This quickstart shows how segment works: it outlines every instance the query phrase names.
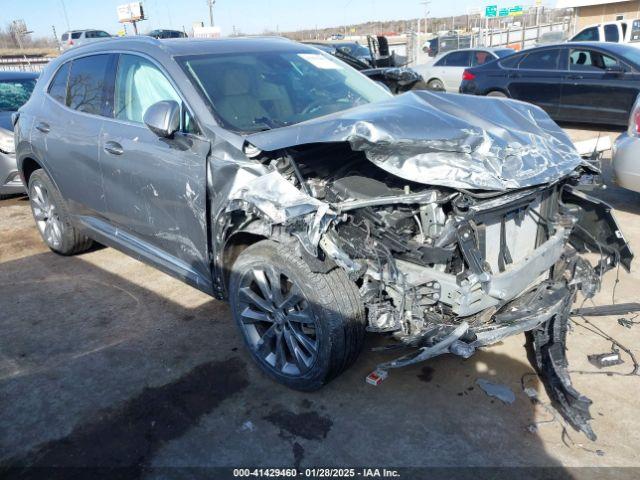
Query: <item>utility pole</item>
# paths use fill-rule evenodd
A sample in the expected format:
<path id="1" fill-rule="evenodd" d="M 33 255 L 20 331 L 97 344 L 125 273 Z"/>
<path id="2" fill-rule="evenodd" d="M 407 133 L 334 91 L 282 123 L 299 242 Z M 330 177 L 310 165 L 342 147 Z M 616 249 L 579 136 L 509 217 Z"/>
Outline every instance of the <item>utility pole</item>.
<path id="1" fill-rule="evenodd" d="M 429 8 L 429 6 L 431 2 L 430 0 L 424 0 L 420 2 L 424 7 L 425 11 L 424 16 L 424 34 L 428 33 L 428 18 L 430 13 Z"/>
<path id="2" fill-rule="evenodd" d="M 207 0 L 208 2 L 209 10 L 210 22 L 210 26 L 213 27 L 214 26 L 213 13 L 213 7 L 215 3 L 216 0 Z"/>
<path id="3" fill-rule="evenodd" d="M 71 30 L 68 16 L 66 8 L 65 1 L 64 0 L 60 0 L 63 11 L 64 17 L 65 17 L 65 21 L 67 26 L 67 30 Z"/>

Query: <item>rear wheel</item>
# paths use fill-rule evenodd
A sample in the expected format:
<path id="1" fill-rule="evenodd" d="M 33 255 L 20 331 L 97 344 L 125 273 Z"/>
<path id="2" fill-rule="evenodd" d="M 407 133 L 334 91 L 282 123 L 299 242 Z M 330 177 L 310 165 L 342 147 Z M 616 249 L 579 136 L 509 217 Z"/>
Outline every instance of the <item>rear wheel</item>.
<path id="1" fill-rule="evenodd" d="M 433 79 L 429 81 L 427 85 L 428 85 L 429 89 L 439 91 L 445 91 L 445 88 L 443 82 L 439 79 Z"/>
<path id="2" fill-rule="evenodd" d="M 29 198 L 33 215 L 40 233 L 44 241 L 51 250 L 62 255 L 71 255 L 83 252 L 92 246 L 92 240 L 82 234 L 71 224 L 64 200 L 51 180 L 41 168 L 31 174 L 28 184 Z"/>
<path id="3" fill-rule="evenodd" d="M 247 248 L 238 258 L 232 268 L 230 284 L 230 299 L 234 317 L 255 361 L 266 373 L 279 382 L 299 390 L 316 390 L 346 369 L 357 357 L 362 347 L 365 330 L 364 311 L 357 287 L 349 280 L 344 271 L 337 268 L 325 274 L 313 272 L 303 260 L 291 254 L 290 249 L 271 241 L 262 241 Z"/>

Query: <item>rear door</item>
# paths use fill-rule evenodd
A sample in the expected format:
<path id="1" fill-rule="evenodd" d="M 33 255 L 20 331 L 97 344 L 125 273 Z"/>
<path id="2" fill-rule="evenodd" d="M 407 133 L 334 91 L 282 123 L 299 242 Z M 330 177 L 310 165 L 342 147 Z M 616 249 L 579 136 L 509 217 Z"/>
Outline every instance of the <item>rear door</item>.
<path id="1" fill-rule="evenodd" d="M 445 88 L 448 92 L 452 92 L 457 93 L 459 89 L 462 79 L 462 75 L 465 69 L 471 66 L 472 51 L 468 50 L 452 51 L 442 58 L 441 61 L 440 68 L 436 69 L 439 77 L 444 82 Z"/>
<path id="2" fill-rule="evenodd" d="M 561 94 L 561 82 L 562 76 L 560 70 L 563 53 L 561 48 L 547 48 L 533 51 L 523 56 L 519 62 L 516 69 L 509 70 L 508 77 L 508 94 L 513 98 L 534 104 L 544 109 L 549 115 L 553 116 L 557 113 Z"/>
<path id="3" fill-rule="evenodd" d="M 104 187 L 107 206 L 107 216 L 111 223 L 119 227 L 130 243 L 137 245 L 140 252 L 151 257 L 160 267 L 165 266 L 193 285 L 203 278 L 210 278 L 207 255 L 206 176 L 206 161 L 210 147 L 209 141 L 199 135 L 191 116 L 176 87 L 160 67 L 150 59 L 132 54 L 120 54 L 115 85 L 114 118 L 105 121 L 100 138 L 100 159 L 104 174 Z M 150 106 L 161 100 L 174 100 L 183 106 L 182 129 L 171 138 L 160 138 L 149 130 L 143 122 L 144 113 Z"/>
<path id="4" fill-rule="evenodd" d="M 39 157 L 44 159 L 71 212 L 77 215 L 100 216 L 104 211 L 104 198 L 102 190 L 102 174 L 98 160 L 98 151 L 99 136 L 104 118 L 113 108 L 112 92 L 115 75 L 115 55 L 107 54 L 100 54 L 77 58 L 62 65 L 53 77 L 48 87 L 48 94 L 44 96 L 42 107 L 38 111 L 32 132 L 32 142 Z"/>
<path id="5" fill-rule="evenodd" d="M 594 48 L 571 48 L 569 52 L 568 70 L 565 74 L 563 80 L 559 116 L 563 119 L 569 121 L 591 121 L 595 123 L 612 123 L 620 125 L 626 125 L 631 108 L 640 89 L 639 75 L 621 61 L 610 54 Z"/>

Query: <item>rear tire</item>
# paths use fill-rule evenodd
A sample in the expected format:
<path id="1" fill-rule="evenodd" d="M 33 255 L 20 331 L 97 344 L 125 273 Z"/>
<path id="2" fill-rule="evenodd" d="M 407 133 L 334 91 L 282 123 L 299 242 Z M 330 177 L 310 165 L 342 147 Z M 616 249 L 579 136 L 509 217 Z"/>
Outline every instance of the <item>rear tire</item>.
<path id="1" fill-rule="evenodd" d="M 31 174 L 28 185 L 29 198 L 33 215 L 42 238 L 49 248 L 56 253 L 63 255 L 74 255 L 87 250 L 92 246 L 93 241 L 78 231 L 76 227 L 72 225 L 66 205 L 61 195 L 49 177 L 41 168 Z"/>
<path id="2" fill-rule="evenodd" d="M 361 351 L 365 334 L 364 308 L 357 288 L 342 269 L 337 268 L 325 274 L 313 272 L 306 263 L 281 244 L 266 240 L 252 245 L 242 252 L 232 267 L 230 282 L 230 301 L 234 317 L 254 360 L 263 371 L 280 383 L 297 390 L 310 391 L 318 389 L 341 373 L 355 361 Z"/>
<path id="3" fill-rule="evenodd" d="M 500 91 L 492 91 L 488 93 L 487 96 L 491 97 L 504 98 L 508 98 L 508 96 L 504 93 Z"/>
<path id="4" fill-rule="evenodd" d="M 439 79 L 431 79 L 427 84 L 428 88 L 435 91 L 440 91 L 444 92 L 445 88 L 443 82 Z"/>

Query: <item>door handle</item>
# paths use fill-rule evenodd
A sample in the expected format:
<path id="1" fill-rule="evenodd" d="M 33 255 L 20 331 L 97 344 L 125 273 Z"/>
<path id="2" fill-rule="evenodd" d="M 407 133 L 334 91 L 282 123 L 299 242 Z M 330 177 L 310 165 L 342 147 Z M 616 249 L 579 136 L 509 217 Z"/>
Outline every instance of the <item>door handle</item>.
<path id="1" fill-rule="evenodd" d="M 48 133 L 50 130 L 50 125 L 45 122 L 40 122 L 34 127 L 38 130 L 43 133 Z"/>
<path id="2" fill-rule="evenodd" d="M 122 147 L 119 143 L 113 141 L 110 141 L 106 142 L 103 148 L 106 152 L 115 155 L 121 155 L 125 152 L 124 151 Z"/>
<path id="3" fill-rule="evenodd" d="M 573 75 L 569 75 L 565 78 L 573 80 L 583 79 L 584 77 L 583 75 L 579 75 L 575 74 Z"/>
<path id="4" fill-rule="evenodd" d="M 508 75 L 508 78 L 521 78 L 521 74 L 519 73 L 512 73 Z"/>

